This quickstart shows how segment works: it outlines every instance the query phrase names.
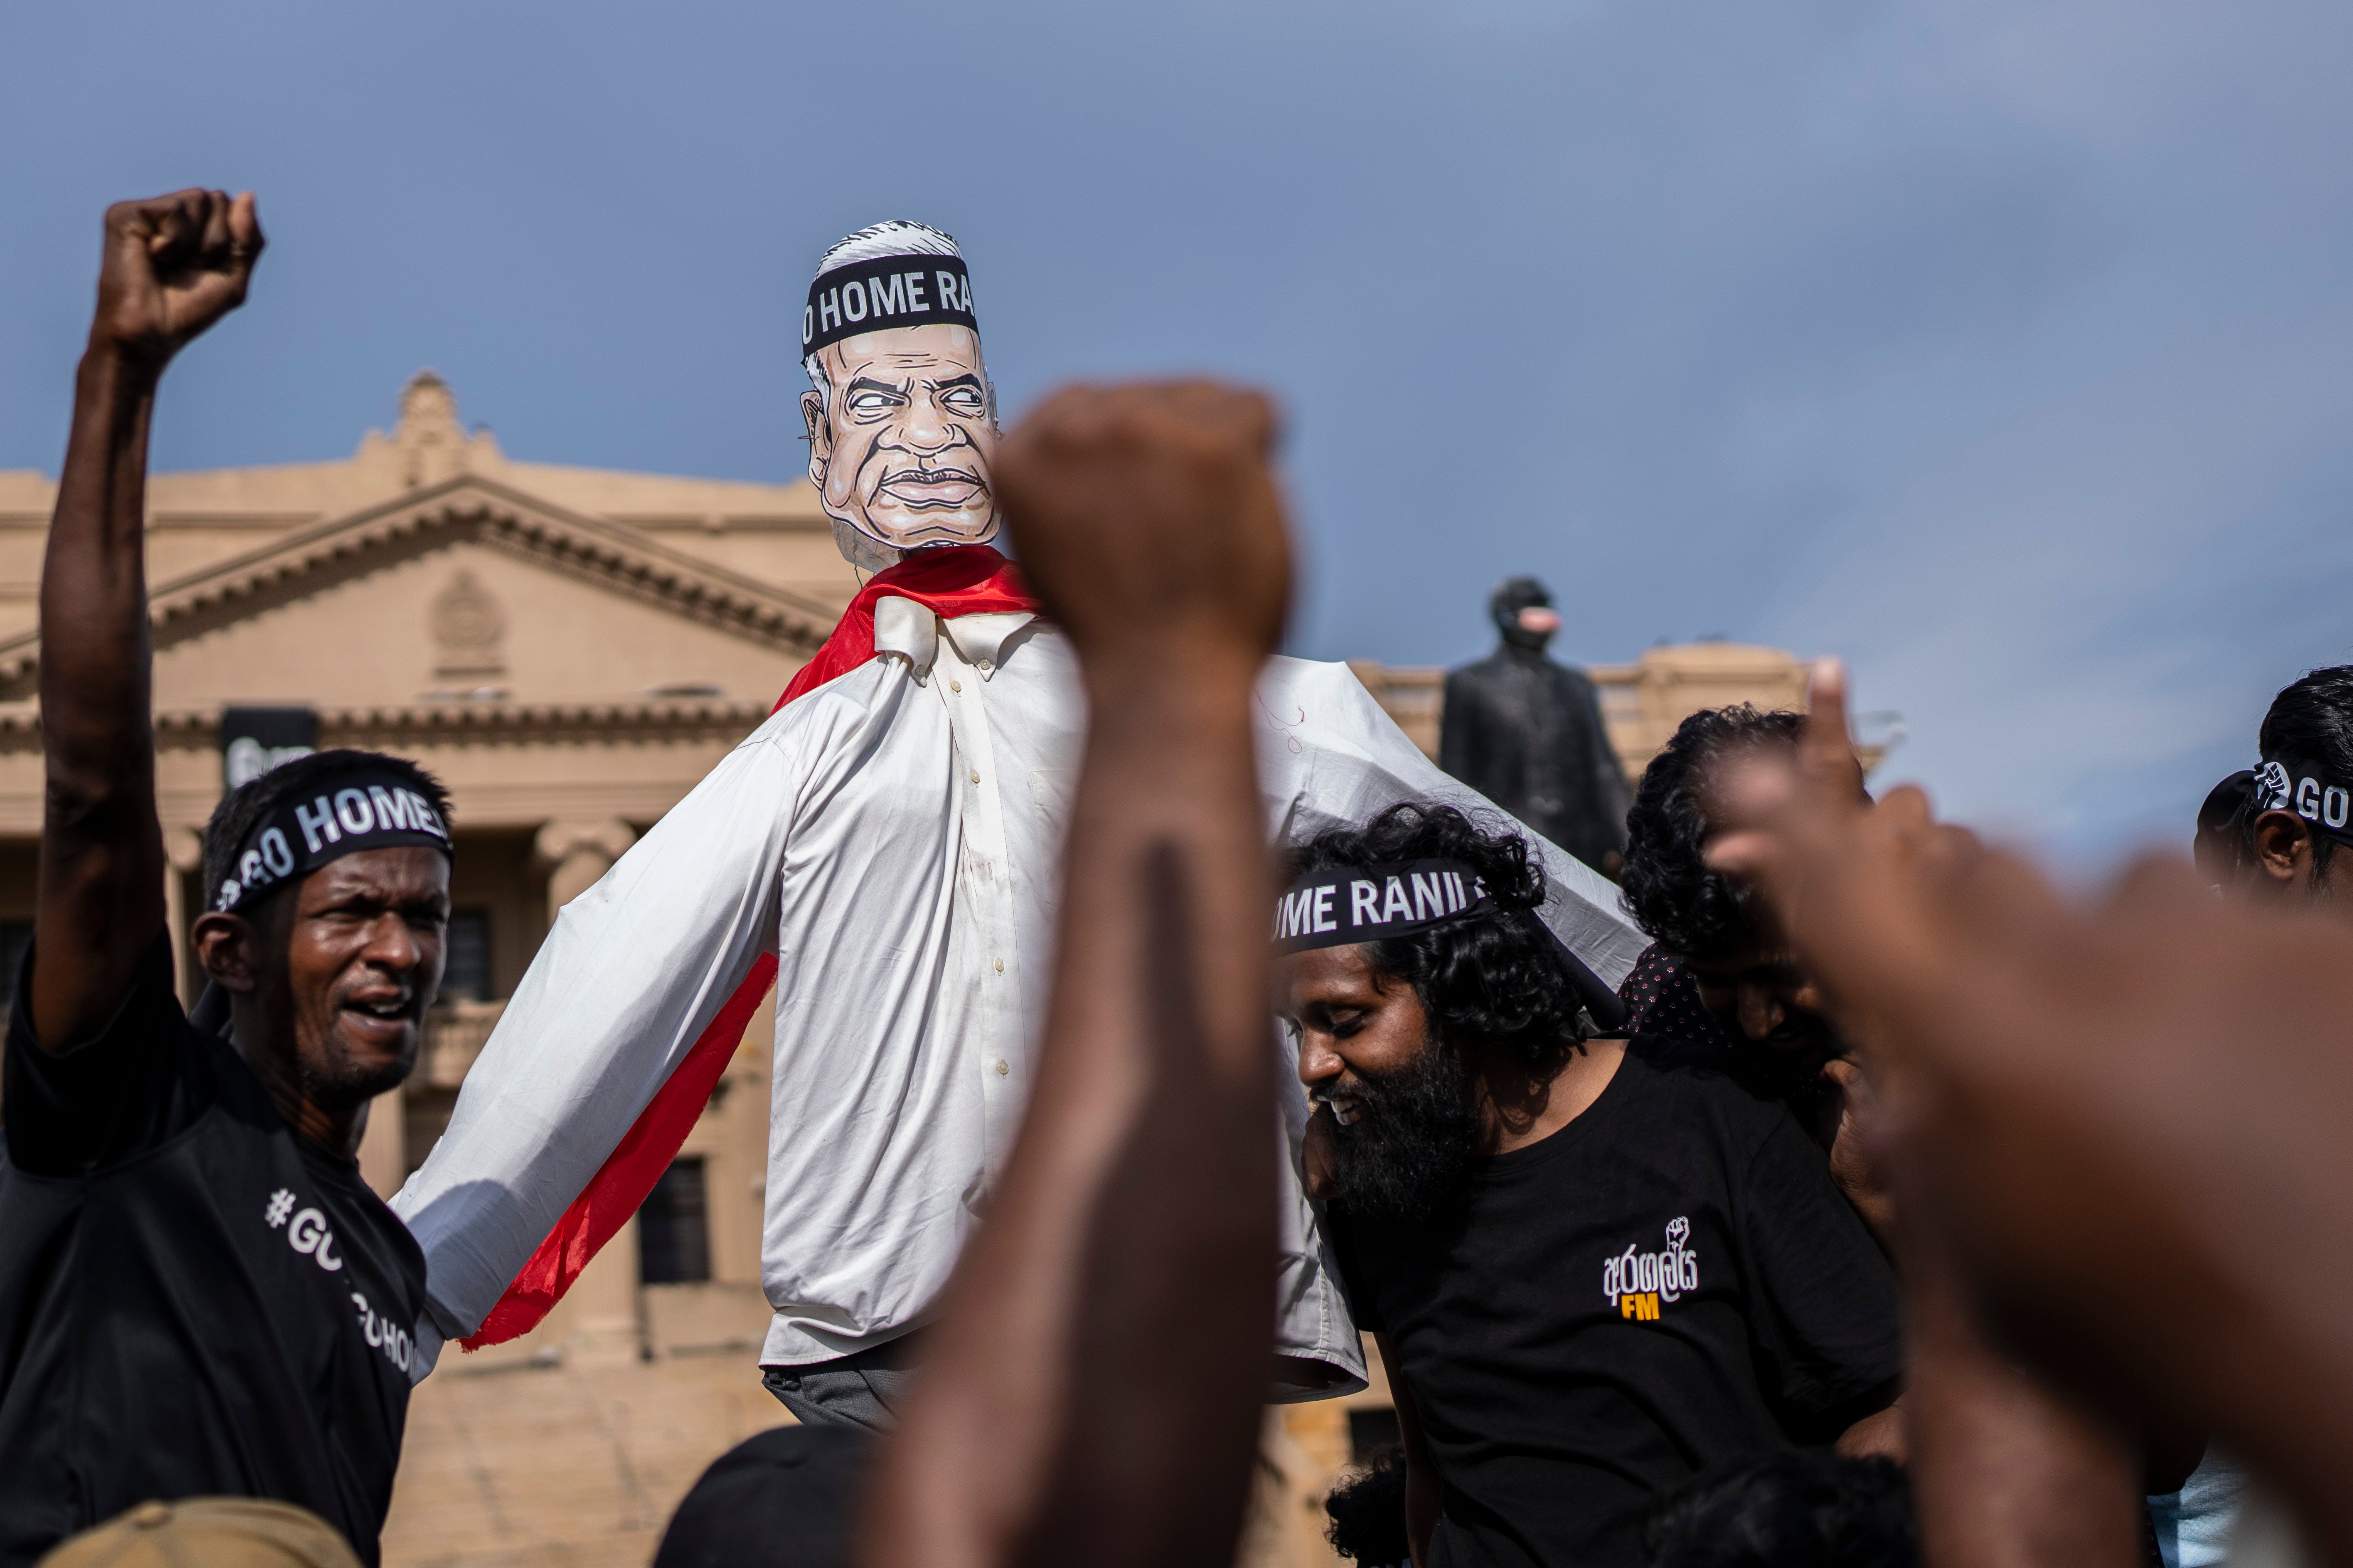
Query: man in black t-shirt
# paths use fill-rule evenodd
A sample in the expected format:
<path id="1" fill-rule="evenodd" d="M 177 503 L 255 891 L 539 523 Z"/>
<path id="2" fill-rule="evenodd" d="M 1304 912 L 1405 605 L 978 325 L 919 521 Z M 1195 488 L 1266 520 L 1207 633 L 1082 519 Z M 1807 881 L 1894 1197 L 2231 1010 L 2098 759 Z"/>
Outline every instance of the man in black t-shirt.
<path id="1" fill-rule="evenodd" d="M 1893 1202 L 1862 1130 L 1873 1104 L 1872 1092 L 1812 978 L 1804 971 L 1770 914 L 1737 883 L 1707 867 L 1705 852 L 1727 784 L 1752 763 L 1791 755 L 1804 720 L 1793 711 L 1761 711 L 1745 704 L 1691 714 L 1643 772 L 1629 817 L 1629 841 L 1622 878 L 1627 909 L 1658 944 L 1644 954 L 1645 965 L 1662 979 L 1654 1030 L 1719 1056 L 1725 1069 L 1757 1092 L 1782 1100 L 1829 1156 L 1833 1180 L 1883 1244 L 1892 1246 Z M 1853 775 L 1857 797 L 1868 801 L 1859 763 Z M 1674 1003 L 1696 1000 L 1699 1016 Z"/>
<path id="2" fill-rule="evenodd" d="M 194 191 L 109 210 L 97 315 L 79 369 L 71 433 L 42 576 L 40 687 L 47 784 L 34 942 L 18 975 L 6 1037 L 0 1231 L 0 1565 L 31 1564 L 56 1542 L 146 1500 L 227 1494 L 282 1500 L 324 1517 L 373 1565 L 399 1452 L 425 1263 L 408 1232 L 359 1177 L 354 1157 L 371 1100 L 406 1078 L 441 971 L 450 859 L 445 792 L 412 763 L 335 751 L 297 759 L 228 795 L 206 831 L 205 909 L 190 933 L 213 988 L 193 1024 L 175 998 L 164 896 L 166 865 L 156 808 L 142 536 L 146 437 L 160 374 L 174 353 L 242 300 L 261 240 L 250 196 Z"/>
<path id="3" fill-rule="evenodd" d="M 1277 919 L 1278 983 L 1317 1112 L 1336 1246 L 1359 1323 L 1375 1333 L 1395 1392 L 1409 1457 L 1408 1521 L 1419 1561 L 1428 1564 L 1640 1563 L 1643 1521 L 1656 1500 L 1716 1462 L 1820 1442 L 1853 1452 L 1901 1452 L 1895 1283 L 1883 1256 L 1830 1181 L 1820 1155 L 1779 1105 L 1641 1041 L 1576 1039 L 1576 994 L 1535 912 L 1544 887 L 1521 839 L 1483 834 L 1458 813 L 1408 805 L 1306 846 Z"/>

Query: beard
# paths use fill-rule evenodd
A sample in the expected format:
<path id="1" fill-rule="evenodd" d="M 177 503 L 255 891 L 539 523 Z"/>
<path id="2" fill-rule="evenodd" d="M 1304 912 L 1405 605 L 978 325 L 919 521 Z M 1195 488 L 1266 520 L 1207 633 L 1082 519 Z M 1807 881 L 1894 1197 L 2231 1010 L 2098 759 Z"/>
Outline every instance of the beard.
<path id="1" fill-rule="evenodd" d="M 1357 1073 L 1362 1116 L 1353 1124 L 1334 1129 L 1334 1175 L 1341 1196 L 1336 1201 L 1352 1215 L 1369 1219 L 1419 1223 L 1434 1217 L 1455 1194 L 1476 1148 L 1479 1129 L 1470 1075 L 1457 1052 L 1433 1041 L 1409 1067 L 1385 1075 Z"/>

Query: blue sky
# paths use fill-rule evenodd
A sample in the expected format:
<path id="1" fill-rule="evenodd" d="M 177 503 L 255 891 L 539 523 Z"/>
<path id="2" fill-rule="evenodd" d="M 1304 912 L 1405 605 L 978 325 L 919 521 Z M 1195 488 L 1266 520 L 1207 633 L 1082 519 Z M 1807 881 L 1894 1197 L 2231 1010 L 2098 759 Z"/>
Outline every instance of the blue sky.
<path id="1" fill-rule="evenodd" d="M 797 472 L 790 342 L 808 268 L 831 237 L 879 216 L 920 217 L 956 233 L 971 258 L 993 374 L 1015 413 L 1062 379 L 1203 370 L 1270 386 L 1290 414 L 1289 473 L 1311 571 L 1293 640 L 1303 654 L 1451 663 L 1483 648 L 1482 596 L 1500 576 L 1532 570 L 1559 593 L 1568 658 L 1623 660 L 1654 640 L 1716 634 L 1850 658 L 1864 707 L 1901 710 L 1910 738 L 1883 777 L 1924 780 L 1949 810 L 2090 867 L 2151 837 L 2179 842 L 2207 785 L 2246 760 L 2268 695 L 2307 666 L 2353 659 L 2353 98 L 2341 82 L 2353 11 L 2264 0 L 1794 0 L 1781 6 L 1601 0 L 1167 0 L 1149 9 L 1084 5 L 319 5 L 90 3 L 11 9 L 0 35 L 0 465 L 54 469 L 104 202 L 197 182 L 258 190 L 273 243 L 248 310 L 174 370 L 156 441 L 163 468 L 305 460 L 345 454 L 419 365 L 438 368 L 515 457 L 759 479 Z"/>

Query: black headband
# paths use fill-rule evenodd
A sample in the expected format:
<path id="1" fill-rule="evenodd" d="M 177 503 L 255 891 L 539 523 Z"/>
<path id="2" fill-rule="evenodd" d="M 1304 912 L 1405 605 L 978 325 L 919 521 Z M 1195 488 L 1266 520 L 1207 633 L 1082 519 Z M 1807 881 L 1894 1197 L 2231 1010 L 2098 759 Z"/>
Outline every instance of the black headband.
<path id="1" fill-rule="evenodd" d="M 1495 908 L 1472 867 L 1451 859 L 1427 859 L 1407 862 L 1331 868 L 1311 873 L 1293 884 L 1277 900 L 1273 934 L 1277 953 L 1376 941 L 1409 934 L 1456 917 L 1482 914 Z"/>
<path id="2" fill-rule="evenodd" d="M 802 330 L 803 358 L 832 343 L 860 333 L 940 323 L 958 324 L 977 331 L 967 270 L 962 258 L 954 256 L 901 255 L 854 262 L 819 274 L 810 285 Z"/>
<path id="3" fill-rule="evenodd" d="M 447 827 L 429 803 L 402 775 L 374 768 L 356 768 L 323 775 L 311 790 L 280 799 L 253 826 L 218 884 L 207 891 L 206 910 L 213 912 L 233 911 L 348 854 L 383 847 L 422 845 L 453 856 Z"/>
<path id="4" fill-rule="evenodd" d="M 2353 794 L 2331 769 L 2308 760 L 2283 752 L 2267 754 L 2250 780 L 2248 807 L 2253 815 L 2271 810 L 2290 810 L 2311 825 L 2341 838 L 2348 837 L 2348 821 L 2353 821 Z"/>

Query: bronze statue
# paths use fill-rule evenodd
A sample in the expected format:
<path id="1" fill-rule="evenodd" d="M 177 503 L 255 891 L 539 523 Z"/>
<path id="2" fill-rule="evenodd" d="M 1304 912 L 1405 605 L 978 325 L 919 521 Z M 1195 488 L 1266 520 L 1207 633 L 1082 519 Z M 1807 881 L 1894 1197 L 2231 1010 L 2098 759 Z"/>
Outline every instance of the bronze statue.
<path id="1" fill-rule="evenodd" d="M 1588 676 L 1547 658 L 1544 650 L 1561 624 L 1546 588 L 1533 577 L 1512 577 L 1491 596 L 1490 611 L 1502 637 L 1497 649 L 1486 658 L 1451 672 L 1444 687 L 1440 765 L 1584 863 L 1614 878 L 1624 848 L 1629 795 L 1624 774 L 1608 740 L 1596 688 Z"/>

